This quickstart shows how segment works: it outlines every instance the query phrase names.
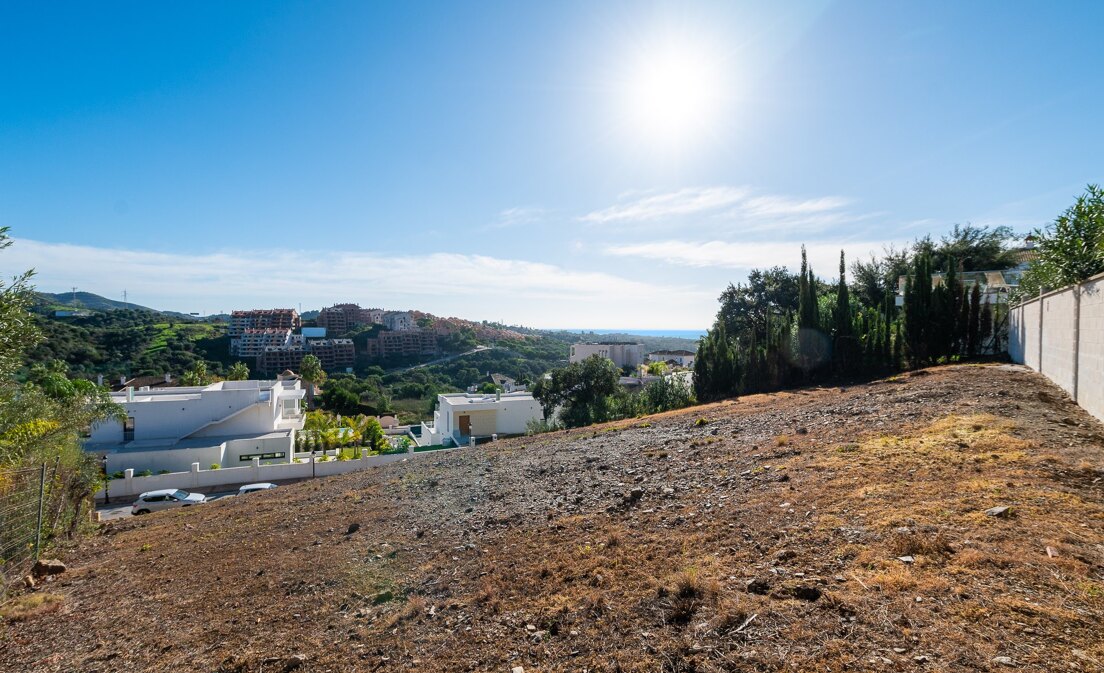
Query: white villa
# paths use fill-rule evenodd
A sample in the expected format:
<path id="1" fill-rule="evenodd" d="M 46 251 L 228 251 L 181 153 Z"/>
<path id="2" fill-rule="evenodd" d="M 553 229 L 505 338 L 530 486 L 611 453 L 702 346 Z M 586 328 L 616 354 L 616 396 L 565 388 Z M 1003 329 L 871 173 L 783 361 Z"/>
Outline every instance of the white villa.
<path id="1" fill-rule="evenodd" d="M 610 359 L 619 367 L 635 368 L 644 361 L 643 352 L 643 344 L 639 344 L 619 342 L 607 342 L 603 343 L 580 343 L 570 346 L 569 363 L 581 362 L 587 358 L 596 355 Z"/>
<path id="2" fill-rule="evenodd" d="M 472 438 L 488 438 L 494 435 L 525 434 L 529 421 L 543 419 L 543 409 L 529 392 L 515 392 L 506 394 L 488 395 L 466 393 L 438 394 L 438 408 L 434 413 L 433 425 L 422 424 L 419 444 L 424 446 L 441 444 L 463 446 L 468 444 Z"/>
<path id="3" fill-rule="evenodd" d="M 648 354 L 648 362 L 662 362 L 681 367 L 691 368 L 695 359 L 695 353 L 687 350 L 665 350 L 661 351 L 656 351 Z"/>
<path id="4" fill-rule="evenodd" d="M 106 469 L 109 474 L 126 469 L 160 471 L 187 472 L 195 462 L 205 469 L 216 463 L 225 468 L 250 464 L 254 457 L 264 463 L 290 463 L 293 457 L 295 432 L 303 428 L 304 419 L 300 403 L 305 394 L 298 379 L 270 381 L 224 381 L 201 387 L 152 388 L 128 389 L 112 394 L 112 399 L 126 409 L 126 422 L 111 421 L 97 425 L 85 443 L 85 450 L 106 456 Z"/>

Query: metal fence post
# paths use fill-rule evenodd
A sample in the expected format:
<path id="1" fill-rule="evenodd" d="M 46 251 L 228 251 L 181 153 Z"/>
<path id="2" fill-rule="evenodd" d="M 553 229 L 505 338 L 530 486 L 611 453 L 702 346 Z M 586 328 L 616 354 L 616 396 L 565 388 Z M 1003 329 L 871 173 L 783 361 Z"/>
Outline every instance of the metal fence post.
<path id="1" fill-rule="evenodd" d="M 46 467 L 46 463 L 43 461 L 40 471 L 40 483 L 38 509 L 33 561 L 37 562 L 39 558 L 41 542 L 41 536 L 43 513 Z"/>

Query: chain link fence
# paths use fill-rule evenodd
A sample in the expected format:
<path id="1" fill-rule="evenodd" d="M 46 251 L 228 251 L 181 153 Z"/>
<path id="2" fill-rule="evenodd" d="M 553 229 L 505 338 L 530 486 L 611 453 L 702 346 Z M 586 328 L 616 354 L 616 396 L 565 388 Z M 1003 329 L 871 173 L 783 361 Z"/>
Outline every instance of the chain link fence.
<path id="1" fill-rule="evenodd" d="M 44 463 L 37 467 L 0 471 L 0 596 L 14 582 L 23 576 L 39 557 L 45 543 L 52 535 L 64 508 L 65 479 L 58 474 L 58 461 L 51 464 Z"/>

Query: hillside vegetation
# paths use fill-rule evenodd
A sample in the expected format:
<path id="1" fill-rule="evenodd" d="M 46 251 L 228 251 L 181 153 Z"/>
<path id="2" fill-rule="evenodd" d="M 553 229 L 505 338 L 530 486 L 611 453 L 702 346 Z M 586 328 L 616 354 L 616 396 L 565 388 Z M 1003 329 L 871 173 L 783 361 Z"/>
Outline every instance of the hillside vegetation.
<path id="1" fill-rule="evenodd" d="M 874 671 L 1104 671 L 1104 487 L 1101 457 L 1104 429 L 1040 376 L 1010 366 L 950 366 L 855 386 L 752 396 L 653 417 L 491 444 L 113 524 L 65 554 L 70 570 L 4 608 L 0 671 L 512 671 Z"/>

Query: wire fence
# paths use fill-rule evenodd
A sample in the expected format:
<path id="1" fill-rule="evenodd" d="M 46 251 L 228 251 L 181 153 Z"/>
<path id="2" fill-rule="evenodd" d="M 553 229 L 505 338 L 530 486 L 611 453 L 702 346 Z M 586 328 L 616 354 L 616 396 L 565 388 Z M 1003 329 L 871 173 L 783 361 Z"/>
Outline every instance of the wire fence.
<path id="1" fill-rule="evenodd" d="M 52 465 L 44 463 L 37 467 L 0 471 L 0 590 L 5 590 L 28 571 L 31 565 L 39 558 L 45 542 L 52 536 L 64 509 L 66 480 L 58 471 L 59 462 L 55 461 Z"/>

